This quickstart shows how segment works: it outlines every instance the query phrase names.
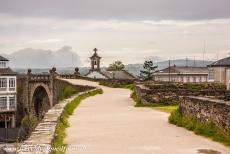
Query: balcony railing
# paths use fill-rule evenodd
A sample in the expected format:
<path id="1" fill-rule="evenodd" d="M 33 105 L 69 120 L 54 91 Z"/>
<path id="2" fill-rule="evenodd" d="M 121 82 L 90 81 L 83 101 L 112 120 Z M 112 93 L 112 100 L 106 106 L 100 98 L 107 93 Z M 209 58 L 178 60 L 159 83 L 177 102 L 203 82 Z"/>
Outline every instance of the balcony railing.
<path id="1" fill-rule="evenodd" d="M 0 106 L 0 112 L 14 111 L 16 110 L 16 105 L 11 105 L 7 108 L 6 104 L 5 106 Z"/>

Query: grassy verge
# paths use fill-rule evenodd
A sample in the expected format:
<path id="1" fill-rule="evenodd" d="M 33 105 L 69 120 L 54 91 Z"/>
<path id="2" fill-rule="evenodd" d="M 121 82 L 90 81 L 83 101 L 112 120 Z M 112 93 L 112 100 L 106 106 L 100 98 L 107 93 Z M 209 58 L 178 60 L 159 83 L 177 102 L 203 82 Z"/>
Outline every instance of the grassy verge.
<path id="1" fill-rule="evenodd" d="M 71 86 L 66 86 L 63 90 L 59 97 L 60 102 L 61 101 L 68 98 L 77 92 L 75 88 Z"/>
<path id="2" fill-rule="evenodd" d="M 65 106 L 62 116 L 59 118 L 58 123 L 56 127 L 54 141 L 53 139 L 52 147 L 58 148 L 59 147 L 64 147 L 68 146 L 64 143 L 64 139 L 66 135 L 65 133 L 65 129 L 68 127 L 69 127 L 68 119 L 70 115 L 72 115 L 74 111 L 80 103 L 80 102 L 88 97 L 98 95 L 96 94 L 101 94 L 104 92 L 100 89 L 99 89 L 81 95 L 77 97 L 72 101 Z M 59 154 L 64 153 L 64 151 L 52 151 L 51 154 Z"/>
<path id="3" fill-rule="evenodd" d="M 168 106 L 162 106 L 156 107 L 152 107 L 152 109 L 154 109 L 164 112 L 168 113 L 172 113 L 173 111 L 177 110 L 178 106 L 179 105 L 170 105 Z"/>
<path id="4" fill-rule="evenodd" d="M 108 82 L 101 82 L 103 81 L 99 82 L 99 85 L 101 85 L 113 88 L 123 88 L 133 90 L 134 88 L 134 84 L 125 84 L 110 82 L 112 83 Z"/>
<path id="5" fill-rule="evenodd" d="M 211 121 L 204 123 L 200 122 L 197 118 L 186 115 L 183 115 L 178 109 L 171 113 L 171 114 L 169 118 L 169 122 L 172 124 L 174 124 L 180 127 L 183 127 L 194 132 L 196 134 L 198 134 L 209 138 L 215 141 L 220 142 L 228 146 L 230 146 L 230 135 L 226 133 L 226 132 L 219 128 L 212 122 Z"/>

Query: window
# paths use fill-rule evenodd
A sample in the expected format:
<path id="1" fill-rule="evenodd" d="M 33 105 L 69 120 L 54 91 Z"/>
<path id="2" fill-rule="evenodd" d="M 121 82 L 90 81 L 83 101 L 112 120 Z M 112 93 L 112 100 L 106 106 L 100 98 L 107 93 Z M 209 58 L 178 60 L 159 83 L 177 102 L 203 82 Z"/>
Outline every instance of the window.
<path id="1" fill-rule="evenodd" d="M 190 82 L 190 77 L 188 75 L 187 80 L 187 82 Z"/>
<path id="2" fill-rule="evenodd" d="M 227 70 L 227 77 L 230 78 L 230 70 Z"/>
<path id="3" fill-rule="evenodd" d="M 207 69 L 209 70 L 208 75 L 208 79 L 210 80 L 214 80 L 214 69 L 212 68 Z"/>
<path id="4" fill-rule="evenodd" d="M 97 65 L 97 61 L 95 59 L 94 61 L 94 65 Z"/>
<path id="5" fill-rule="evenodd" d="M 180 80 L 183 84 L 184 81 L 183 77 L 180 77 Z"/>
<path id="6" fill-rule="evenodd" d="M 193 80 L 193 82 L 196 82 L 196 77 L 194 75 Z"/>
<path id="7" fill-rule="evenodd" d="M 7 97 L 0 97 L 0 108 L 7 108 Z"/>
<path id="8" fill-rule="evenodd" d="M 10 78 L 9 81 L 9 87 L 11 88 L 15 88 L 15 78 Z"/>
<path id="9" fill-rule="evenodd" d="M 6 66 L 6 62 L 4 61 L 0 61 L 0 68 L 5 68 Z"/>
<path id="10" fill-rule="evenodd" d="M 15 97 L 13 96 L 14 97 L 10 97 L 9 100 L 9 106 L 11 107 L 15 107 Z"/>
<path id="11" fill-rule="evenodd" d="M 6 88 L 7 86 L 7 78 L 0 78 L 0 88 Z"/>

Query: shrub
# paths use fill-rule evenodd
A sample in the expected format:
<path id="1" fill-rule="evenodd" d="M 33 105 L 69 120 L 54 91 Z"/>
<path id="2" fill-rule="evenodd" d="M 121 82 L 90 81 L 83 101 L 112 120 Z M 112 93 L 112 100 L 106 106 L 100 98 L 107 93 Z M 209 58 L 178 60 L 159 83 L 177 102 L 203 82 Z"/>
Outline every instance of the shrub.
<path id="1" fill-rule="evenodd" d="M 27 134 L 27 137 L 30 136 L 30 135 L 32 132 L 36 127 L 38 123 L 38 120 L 36 116 L 32 115 L 27 115 L 22 119 L 21 124 L 22 128 L 24 129 Z"/>
<path id="2" fill-rule="evenodd" d="M 180 127 L 185 127 L 186 129 L 194 131 L 195 134 L 197 134 L 210 138 L 215 141 L 217 141 L 229 146 L 230 144 L 230 135 L 220 128 L 215 125 L 212 121 L 205 122 L 205 123 L 200 121 L 196 118 L 191 116 L 185 115 L 183 115 L 178 109 L 171 113 L 171 114 L 169 117 L 169 123 L 174 124 Z"/>
<path id="3" fill-rule="evenodd" d="M 59 100 L 63 100 L 69 98 L 69 97 L 77 92 L 75 88 L 71 86 L 66 86 L 63 90 L 59 98 Z"/>

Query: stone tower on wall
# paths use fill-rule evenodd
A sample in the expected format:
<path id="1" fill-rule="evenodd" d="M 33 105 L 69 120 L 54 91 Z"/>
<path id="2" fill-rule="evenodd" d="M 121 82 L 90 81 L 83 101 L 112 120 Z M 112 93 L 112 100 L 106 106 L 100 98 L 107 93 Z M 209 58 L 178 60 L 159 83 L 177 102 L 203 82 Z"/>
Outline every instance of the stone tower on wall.
<path id="1" fill-rule="evenodd" d="M 100 71 L 101 70 L 100 67 L 100 62 L 101 58 L 97 53 L 98 49 L 96 47 L 94 50 L 94 54 L 90 57 L 91 61 L 91 67 L 90 71 Z"/>

